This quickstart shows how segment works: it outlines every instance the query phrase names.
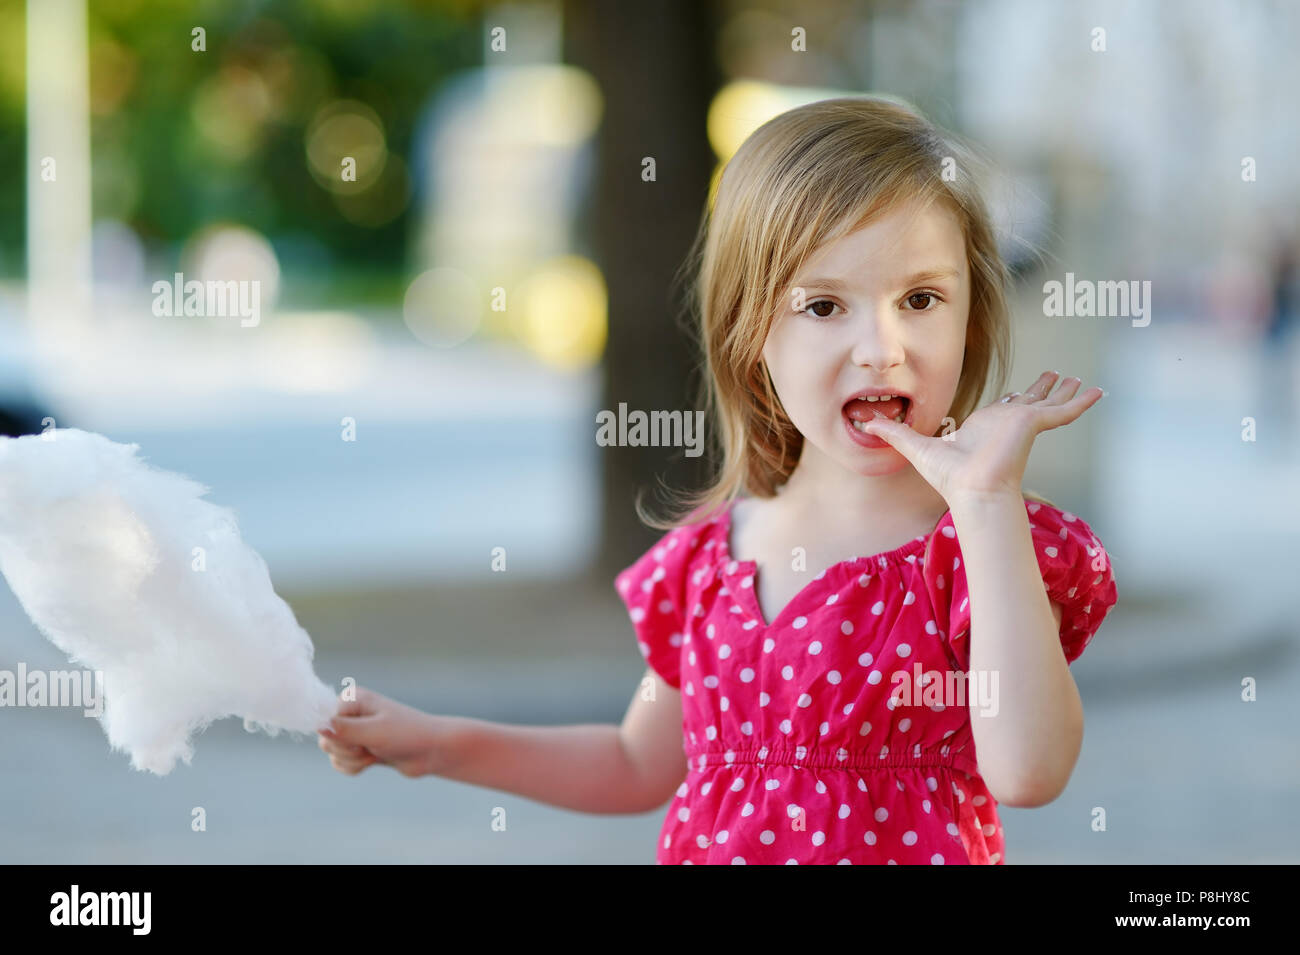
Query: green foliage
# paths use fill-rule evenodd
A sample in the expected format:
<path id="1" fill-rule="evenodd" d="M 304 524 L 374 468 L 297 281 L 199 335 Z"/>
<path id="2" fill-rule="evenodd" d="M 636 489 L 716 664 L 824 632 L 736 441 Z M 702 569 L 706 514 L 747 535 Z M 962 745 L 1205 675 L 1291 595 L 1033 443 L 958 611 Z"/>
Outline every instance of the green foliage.
<path id="1" fill-rule="evenodd" d="M 241 223 L 263 232 L 281 252 L 287 287 L 303 284 L 293 270 L 308 270 L 315 291 L 354 268 L 368 278 L 352 287 L 391 290 L 393 283 L 370 279 L 377 271 L 403 272 L 414 196 L 402 213 L 383 225 L 367 226 L 348 221 L 332 194 L 311 175 L 305 147 L 308 129 L 319 108 L 338 99 L 359 100 L 373 109 L 382 122 L 388 150 L 408 164 L 420 115 L 448 75 L 482 63 L 481 25 L 473 5 L 335 0 L 225 0 L 200 4 L 151 0 L 90 0 L 88 13 L 94 218 L 122 218 L 156 251 L 175 262 L 181 244 L 202 227 L 217 222 Z M 10 87 L 23 76 L 10 65 L 0 72 L 0 267 L 13 274 L 21 271 L 25 177 L 23 92 Z M 22 0 L 0 0 L 0 36 L 24 36 L 25 19 Z M 206 29 L 206 52 L 192 50 L 191 30 Z"/>

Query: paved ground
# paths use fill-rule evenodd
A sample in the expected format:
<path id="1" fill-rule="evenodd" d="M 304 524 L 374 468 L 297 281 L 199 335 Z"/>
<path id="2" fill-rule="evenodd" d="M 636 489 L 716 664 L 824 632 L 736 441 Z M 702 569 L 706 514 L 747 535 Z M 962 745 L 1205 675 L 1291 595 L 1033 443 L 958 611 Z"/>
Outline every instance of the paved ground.
<path id="1" fill-rule="evenodd" d="M 0 710 L 4 731 L 0 736 L 0 862 L 237 862 L 652 863 L 661 814 L 604 818 L 555 809 L 524 799 L 438 778 L 408 780 L 381 767 L 351 779 L 337 774 L 312 741 L 247 734 L 233 719 L 214 726 L 198 738 L 194 763 L 163 778 L 133 772 L 124 756 L 111 753 L 97 722 L 70 710 Z M 1074 670 L 1085 702 L 1086 732 L 1082 756 L 1066 793 L 1046 808 L 1002 812 L 1011 863 L 1300 862 L 1300 828 L 1294 820 L 1300 784 L 1300 660 L 1286 631 L 1261 620 L 1256 631 L 1238 636 L 1232 653 L 1172 656 L 1163 649 L 1221 625 L 1210 612 L 1196 618 L 1155 605 L 1114 614 Z M 338 634 L 326 633 L 317 661 L 318 674 L 331 683 L 346 676 L 424 709 L 520 723 L 553 724 L 619 721 L 642 671 L 628 624 L 615 604 L 592 595 L 572 602 L 589 609 L 559 626 L 583 626 L 625 642 L 616 654 L 570 651 L 570 663 L 519 656 L 479 662 L 449 652 L 440 658 L 410 645 L 380 644 L 364 655 L 330 648 Z M 33 634 L 28 666 L 56 666 L 59 658 Z M 1259 702 L 1240 702 L 1240 679 L 1249 674 L 1259 681 Z M 507 832 L 494 832 L 488 824 L 495 806 L 507 809 Z M 206 809 L 207 832 L 190 832 L 191 809 Z M 1092 810 L 1099 805 L 1107 812 L 1107 832 L 1091 831 Z M 508 597 L 499 600 L 493 620 L 517 610 Z M 385 596 L 389 622 L 400 614 L 399 600 Z M 544 644 L 551 628 L 543 619 L 532 633 Z M 411 600 L 413 614 L 422 614 L 424 597 Z"/>

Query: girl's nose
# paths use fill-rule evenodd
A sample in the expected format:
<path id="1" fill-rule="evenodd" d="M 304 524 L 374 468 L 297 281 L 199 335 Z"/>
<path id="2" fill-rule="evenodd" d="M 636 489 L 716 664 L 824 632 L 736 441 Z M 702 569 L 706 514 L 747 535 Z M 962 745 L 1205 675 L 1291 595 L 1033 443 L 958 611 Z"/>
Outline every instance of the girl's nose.
<path id="1" fill-rule="evenodd" d="M 860 366 L 869 366 L 881 369 L 900 363 L 904 355 L 901 332 L 897 318 L 886 311 L 864 312 L 855 323 L 846 323 L 852 336 L 851 357 L 854 364 Z"/>

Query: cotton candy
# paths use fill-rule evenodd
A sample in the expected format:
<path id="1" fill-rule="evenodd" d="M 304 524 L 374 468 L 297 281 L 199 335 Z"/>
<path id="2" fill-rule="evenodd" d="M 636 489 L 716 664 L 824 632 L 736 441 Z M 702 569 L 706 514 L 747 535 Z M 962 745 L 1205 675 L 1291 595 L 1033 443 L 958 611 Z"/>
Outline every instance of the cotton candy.
<path id="1" fill-rule="evenodd" d="M 133 767 L 165 776 L 180 758 L 188 764 L 193 756 L 192 736 L 217 719 L 243 716 L 245 729 L 312 733 L 326 725 L 337 708 L 336 695 L 313 673 L 313 644 L 287 604 L 274 592 L 265 561 L 242 541 L 233 512 L 202 499 L 209 489 L 183 476 L 155 468 L 136 457 L 139 445 L 115 443 L 101 435 L 75 429 L 52 429 L 40 435 L 0 439 L 0 570 L 36 627 L 76 663 L 103 673 L 104 708 L 100 720 L 113 749 L 129 753 Z"/>

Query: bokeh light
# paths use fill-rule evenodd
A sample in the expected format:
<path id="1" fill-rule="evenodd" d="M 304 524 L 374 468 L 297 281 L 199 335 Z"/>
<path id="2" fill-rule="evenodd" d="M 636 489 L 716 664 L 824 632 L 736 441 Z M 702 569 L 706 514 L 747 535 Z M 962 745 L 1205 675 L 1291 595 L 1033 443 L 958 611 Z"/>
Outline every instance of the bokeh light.
<path id="1" fill-rule="evenodd" d="M 186 280 L 213 281 L 256 281 L 260 283 L 259 292 L 260 309 L 263 317 L 271 310 L 278 296 L 280 272 L 277 256 L 268 240 L 256 231 L 241 225 L 217 224 L 195 234 L 187 244 L 181 257 Z"/>
<path id="2" fill-rule="evenodd" d="M 377 184 L 389 157 L 382 122 L 374 110 L 364 103 L 354 100 L 336 100 L 321 108 L 312 119 L 305 136 L 310 171 L 318 183 L 333 193 L 348 194 L 364 192 Z M 355 181 L 344 180 L 344 159 L 355 161 Z"/>
<path id="3" fill-rule="evenodd" d="M 454 268 L 440 267 L 421 272 L 408 286 L 403 303 L 403 317 L 408 327 L 419 340 L 434 347 L 447 348 L 461 344 L 472 336 L 479 326 L 484 306 L 484 295 L 478 284 L 466 273 Z"/>
<path id="4" fill-rule="evenodd" d="M 605 282 L 598 268 L 587 259 L 577 256 L 563 256 L 541 265 L 523 284 L 517 295 L 520 300 L 521 313 L 517 333 L 522 342 L 543 361 L 561 368 L 572 369 L 589 366 L 599 360 L 606 342 L 608 297 Z"/>
<path id="5" fill-rule="evenodd" d="M 239 65 L 229 65 L 205 82 L 196 93 L 192 109 L 194 125 L 205 140 L 205 146 L 232 161 L 242 160 L 250 156 L 261 140 L 263 124 L 272 114 L 273 105 L 270 92 L 262 78 L 257 72 Z"/>

